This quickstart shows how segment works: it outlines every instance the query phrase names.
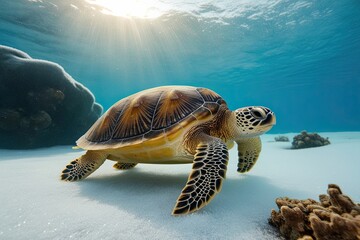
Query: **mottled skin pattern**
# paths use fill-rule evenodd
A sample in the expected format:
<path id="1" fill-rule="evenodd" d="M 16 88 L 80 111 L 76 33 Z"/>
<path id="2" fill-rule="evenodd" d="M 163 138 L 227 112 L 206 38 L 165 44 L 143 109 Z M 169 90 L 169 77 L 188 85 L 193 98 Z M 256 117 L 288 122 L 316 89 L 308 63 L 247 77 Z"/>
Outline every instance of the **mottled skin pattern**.
<path id="1" fill-rule="evenodd" d="M 136 163 L 124 163 L 118 162 L 112 166 L 115 168 L 121 170 L 127 170 L 133 168 L 138 164 Z"/>
<path id="2" fill-rule="evenodd" d="M 239 159 L 238 172 L 247 172 L 254 166 L 261 150 L 261 141 L 259 136 L 270 129 L 275 123 L 275 115 L 266 107 L 247 107 L 238 109 L 234 111 L 229 110 L 225 101 L 216 93 L 208 89 L 185 86 L 164 86 L 143 91 L 123 99 L 116 103 L 77 141 L 77 145 L 88 152 L 68 164 L 61 174 L 61 180 L 72 181 L 83 179 L 93 172 L 107 159 L 117 161 L 113 168 L 124 170 L 130 169 L 141 163 L 173 164 L 184 163 L 192 163 L 193 167 L 186 184 L 177 200 L 173 213 L 175 215 L 191 213 L 207 205 L 216 194 L 221 190 L 222 182 L 226 174 L 228 159 L 228 151 L 234 144 L 234 140 L 238 145 Z"/>
<path id="3" fill-rule="evenodd" d="M 178 199 L 175 207 L 173 211 L 174 215 L 192 212 L 198 210 L 209 202 L 214 197 L 216 193 L 220 192 L 222 184 L 222 181 L 225 177 L 229 156 L 227 147 L 220 139 L 208 137 L 210 144 L 203 143 L 198 145 L 196 149 L 196 153 L 194 156 L 194 161 L 191 173 L 187 182 Z"/>

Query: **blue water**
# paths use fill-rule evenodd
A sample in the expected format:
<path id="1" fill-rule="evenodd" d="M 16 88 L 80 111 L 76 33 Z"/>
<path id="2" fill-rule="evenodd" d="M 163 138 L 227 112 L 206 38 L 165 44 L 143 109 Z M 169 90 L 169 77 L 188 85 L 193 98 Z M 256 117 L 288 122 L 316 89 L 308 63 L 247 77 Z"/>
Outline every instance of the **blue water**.
<path id="1" fill-rule="evenodd" d="M 106 109 L 120 99 L 143 89 L 161 85 L 192 85 L 210 88 L 222 95 L 231 109 L 249 105 L 263 105 L 272 109 L 277 115 L 277 125 L 272 129 L 271 133 L 307 131 L 360 131 L 360 0 L 327 1 L 321 0 L 266 0 L 252 1 L 248 0 L 234 1 L 149 1 L 149 5 L 159 3 L 166 6 L 157 18 L 148 18 L 103 14 L 103 8 L 82 0 L 0 0 L 0 44 L 20 49 L 33 57 L 59 63 L 73 78 L 82 83 L 92 91 L 97 101 Z"/>

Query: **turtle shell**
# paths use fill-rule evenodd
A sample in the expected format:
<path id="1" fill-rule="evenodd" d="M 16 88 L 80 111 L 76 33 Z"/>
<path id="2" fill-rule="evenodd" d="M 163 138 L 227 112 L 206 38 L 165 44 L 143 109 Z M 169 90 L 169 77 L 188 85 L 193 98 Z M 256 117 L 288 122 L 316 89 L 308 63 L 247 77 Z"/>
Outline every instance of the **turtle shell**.
<path id="1" fill-rule="evenodd" d="M 116 148 L 142 141 L 142 142 L 156 138 L 160 138 L 164 135 L 186 128 L 186 126 L 191 125 L 209 120 L 217 113 L 221 105 L 226 105 L 225 101 L 216 93 L 209 89 L 184 86 L 163 86 L 142 91 L 125 98 L 114 104 L 102 117 L 98 119 L 88 131 L 76 142 L 78 146 L 85 149 L 97 149 Z"/>

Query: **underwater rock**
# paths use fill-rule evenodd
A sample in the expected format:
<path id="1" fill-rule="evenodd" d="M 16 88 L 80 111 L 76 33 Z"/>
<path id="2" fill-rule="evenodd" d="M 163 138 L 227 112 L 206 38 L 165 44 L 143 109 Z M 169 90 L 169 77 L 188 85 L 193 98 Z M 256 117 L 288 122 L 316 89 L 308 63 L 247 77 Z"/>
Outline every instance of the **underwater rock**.
<path id="1" fill-rule="evenodd" d="M 276 138 L 275 136 L 275 141 L 278 142 L 289 142 L 289 138 L 285 136 L 277 136 Z"/>
<path id="2" fill-rule="evenodd" d="M 345 240 L 353 240 L 360 239 L 360 204 L 356 204 L 347 196 L 342 194 L 342 192 L 338 186 L 334 184 L 328 184 L 328 195 L 323 194 L 319 196 L 320 202 L 311 199 L 303 200 L 292 199 L 285 197 L 276 199 L 276 204 L 280 210 L 279 212 L 272 210 L 269 222 L 272 225 L 278 228 L 280 232 L 286 239 L 319 240 L 336 240 L 340 239 Z"/>
<path id="3" fill-rule="evenodd" d="M 81 84 L 75 81 L 60 65 L 48 61 L 33 59 L 25 53 L 16 49 L 0 45 L 0 148 L 17 149 L 24 149 L 69 144 L 75 144 L 75 142 L 100 116 L 102 112 L 102 107 L 95 100 L 91 92 Z"/>
<path id="4" fill-rule="evenodd" d="M 301 134 L 297 135 L 293 138 L 292 147 L 294 149 L 309 148 L 313 147 L 317 147 L 326 145 L 330 144 L 330 142 L 328 138 L 324 138 L 319 135 L 320 134 L 314 133 L 307 133 L 306 131 L 302 131 Z"/>

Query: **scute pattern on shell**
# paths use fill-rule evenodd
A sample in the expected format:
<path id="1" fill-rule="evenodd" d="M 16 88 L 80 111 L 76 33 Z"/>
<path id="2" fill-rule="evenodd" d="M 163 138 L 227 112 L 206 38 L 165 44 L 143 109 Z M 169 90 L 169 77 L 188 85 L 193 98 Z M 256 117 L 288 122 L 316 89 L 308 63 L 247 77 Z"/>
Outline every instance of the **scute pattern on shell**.
<path id="1" fill-rule="evenodd" d="M 167 86 L 147 90 L 137 93 L 121 100 L 113 105 L 89 130 L 84 136 L 86 140 L 91 143 L 111 142 L 111 143 L 124 141 L 136 137 L 141 137 L 144 135 L 157 135 L 170 128 L 180 122 L 186 120 L 190 122 L 195 121 L 200 108 L 203 108 L 209 114 L 216 114 L 221 104 L 226 104 L 224 100 L 217 94 L 209 89 L 181 86 Z M 195 118 L 191 115 L 194 114 Z"/>
<path id="2" fill-rule="evenodd" d="M 205 102 L 199 97 L 199 93 L 195 91 L 187 91 L 185 92 L 177 89 L 165 93 L 161 95 L 158 106 L 155 111 L 154 115 L 154 119 L 152 127 L 155 130 L 163 129 L 168 127 L 178 122 L 186 117 L 200 107 Z"/>

